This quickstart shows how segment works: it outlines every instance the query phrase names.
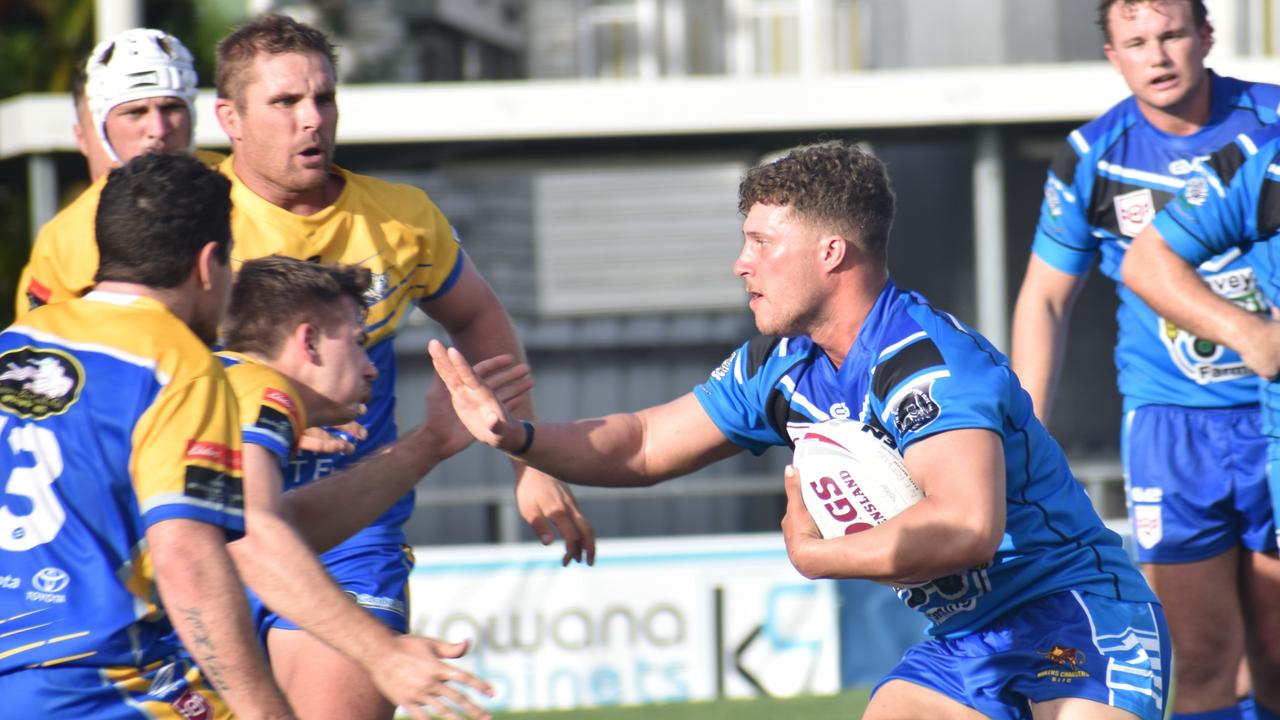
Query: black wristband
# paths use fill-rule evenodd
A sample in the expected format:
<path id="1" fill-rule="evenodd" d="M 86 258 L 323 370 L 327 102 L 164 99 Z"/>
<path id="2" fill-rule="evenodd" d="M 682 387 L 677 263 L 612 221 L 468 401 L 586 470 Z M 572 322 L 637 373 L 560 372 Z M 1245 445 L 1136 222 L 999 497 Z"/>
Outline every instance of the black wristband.
<path id="1" fill-rule="evenodd" d="M 526 435 L 525 442 L 517 449 L 509 452 L 509 454 L 517 456 L 525 454 L 530 448 L 534 440 L 534 426 L 529 421 L 521 420 L 520 422 L 525 431 Z"/>

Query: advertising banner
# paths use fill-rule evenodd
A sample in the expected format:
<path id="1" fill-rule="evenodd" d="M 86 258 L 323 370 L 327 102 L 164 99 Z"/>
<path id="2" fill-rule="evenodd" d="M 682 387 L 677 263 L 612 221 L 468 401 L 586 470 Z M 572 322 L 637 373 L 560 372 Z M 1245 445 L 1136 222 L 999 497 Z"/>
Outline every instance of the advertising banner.
<path id="1" fill-rule="evenodd" d="M 472 649 L 458 664 L 488 680 L 499 693 L 489 707 L 508 710 L 560 708 L 836 692 L 840 685 L 836 589 L 832 582 L 803 579 L 789 564 L 780 535 L 768 534 L 600 541 L 596 566 L 561 568 L 557 551 L 536 544 L 414 548 L 418 563 L 412 577 L 412 632 L 454 641 L 469 639 Z"/>

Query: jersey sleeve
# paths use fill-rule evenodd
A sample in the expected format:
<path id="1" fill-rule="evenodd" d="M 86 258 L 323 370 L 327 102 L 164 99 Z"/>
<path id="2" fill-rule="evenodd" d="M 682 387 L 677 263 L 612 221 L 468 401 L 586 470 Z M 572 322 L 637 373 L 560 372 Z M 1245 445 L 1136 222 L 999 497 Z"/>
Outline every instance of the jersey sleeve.
<path id="1" fill-rule="evenodd" d="M 451 289 L 460 275 L 465 263 L 465 255 L 462 251 L 457 233 L 444 214 L 425 194 L 421 200 L 426 204 L 426 218 L 423 241 L 419 244 L 418 271 L 422 289 L 420 300 L 428 301 L 441 297 Z"/>
<path id="2" fill-rule="evenodd" d="M 286 389 L 267 385 L 254 393 L 254 398 L 240 398 L 242 423 L 241 429 L 244 443 L 262 446 L 270 452 L 281 462 L 287 461 L 295 448 L 304 426 L 300 414 L 301 403 Z"/>
<path id="3" fill-rule="evenodd" d="M 1208 162 L 1201 164 L 1173 202 L 1167 203 L 1151 223 L 1175 253 L 1194 266 L 1235 247 L 1247 250 L 1258 237 L 1257 212 L 1268 173 L 1267 166 L 1274 163 L 1274 155 L 1257 153 L 1247 158 L 1240 146 L 1232 143 L 1212 155 Z"/>
<path id="4" fill-rule="evenodd" d="M 768 362 L 780 340 L 761 337 L 743 344 L 714 370 L 707 381 L 694 389 L 694 394 L 708 416 L 731 442 L 757 455 L 764 453 L 769 447 L 788 443 L 769 422 L 768 406 L 773 386 Z"/>
<path id="5" fill-rule="evenodd" d="M 1074 145 L 1077 130 L 1064 144 L 1052 161 L 1044 186 L 1044 195 L 1032 248 L 1035 255 L 1056 269 L 1072 275 L 1082 275 L 1090 269 L 1098 253 L 1099 241 L 1093 234 L 1088 222 L 1088 201 L 1092 190 L 1090 176 L 1082 165 L 1083 159 Z"/>
<path id="6" fill-rule="evenodd" d="M 166 386 L 147 413 L 142 416 L 134 430 L 131 470 L 140 513 L 146 527 L 165 520 L 180 518 L 197 520 L 222 527 L 236 537 L 244 530 L 242 473 L 240 463 L 241 438 L 237 420 L 237 406 L 224 374 L 217 369 L 176 385 Z"/>
<path id="7" fill-rule="evenodd" d="M 878 360 L 873 374 L 870 407 L 878 424 L 893 436 L 901 453 L 913 443 L 928 436 L 952 430 L 977 428 L 1002 433 L 1005 415 L 1002 404 L 1009 395 L 1010 373 L 975 343 L 971 349 L 957 342 L 952 354 L 957 357 L 947 360 L 937 342 L 921 331 L 908 343 L 894 347 Z"/>
<path id="8" fill-rule="evenodd" d="M 94 224 L 98 198 L 102 185 L 102 180 L 88 189 L 70 205 L 43 226 L 37 234 L 28 262 L 21 272 L 15 300 L 15 319 L 20 319 L 36 307 L 79 297 L 92 287 L 98 264 L 98 253 L 94 235 Z"/>

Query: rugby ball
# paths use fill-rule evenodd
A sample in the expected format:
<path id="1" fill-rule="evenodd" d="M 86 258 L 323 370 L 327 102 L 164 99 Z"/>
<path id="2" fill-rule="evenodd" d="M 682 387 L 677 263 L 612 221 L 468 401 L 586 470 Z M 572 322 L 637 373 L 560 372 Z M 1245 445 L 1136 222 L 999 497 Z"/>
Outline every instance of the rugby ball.
<path id="1" fill-rule="evenodd" d="M 860 532 L 881 524 L 922 499 L 923 493 L 910 477 L 900 454 L 877 436 L 877 431 L 857 420 L 833 419 L 815 424 L 804 430 L 796 442 L 792 463 L 800 478 L 802 499 L 825 539 Z"/>

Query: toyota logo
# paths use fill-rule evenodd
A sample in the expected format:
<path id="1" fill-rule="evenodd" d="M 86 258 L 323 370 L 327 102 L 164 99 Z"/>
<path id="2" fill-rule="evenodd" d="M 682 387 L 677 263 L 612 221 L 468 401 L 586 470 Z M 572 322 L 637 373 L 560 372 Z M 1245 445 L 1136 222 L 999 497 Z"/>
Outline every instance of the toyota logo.
<path id="1" fill-rule="evenodd" d="M 58 568 L 50 567 L 46 567 L 35 574 L 32 578 L 33 587 L 39 591 L 49 593 L 56 593 L 62 591 L 68 585 L 70 578 L 66 572 Z"/>

